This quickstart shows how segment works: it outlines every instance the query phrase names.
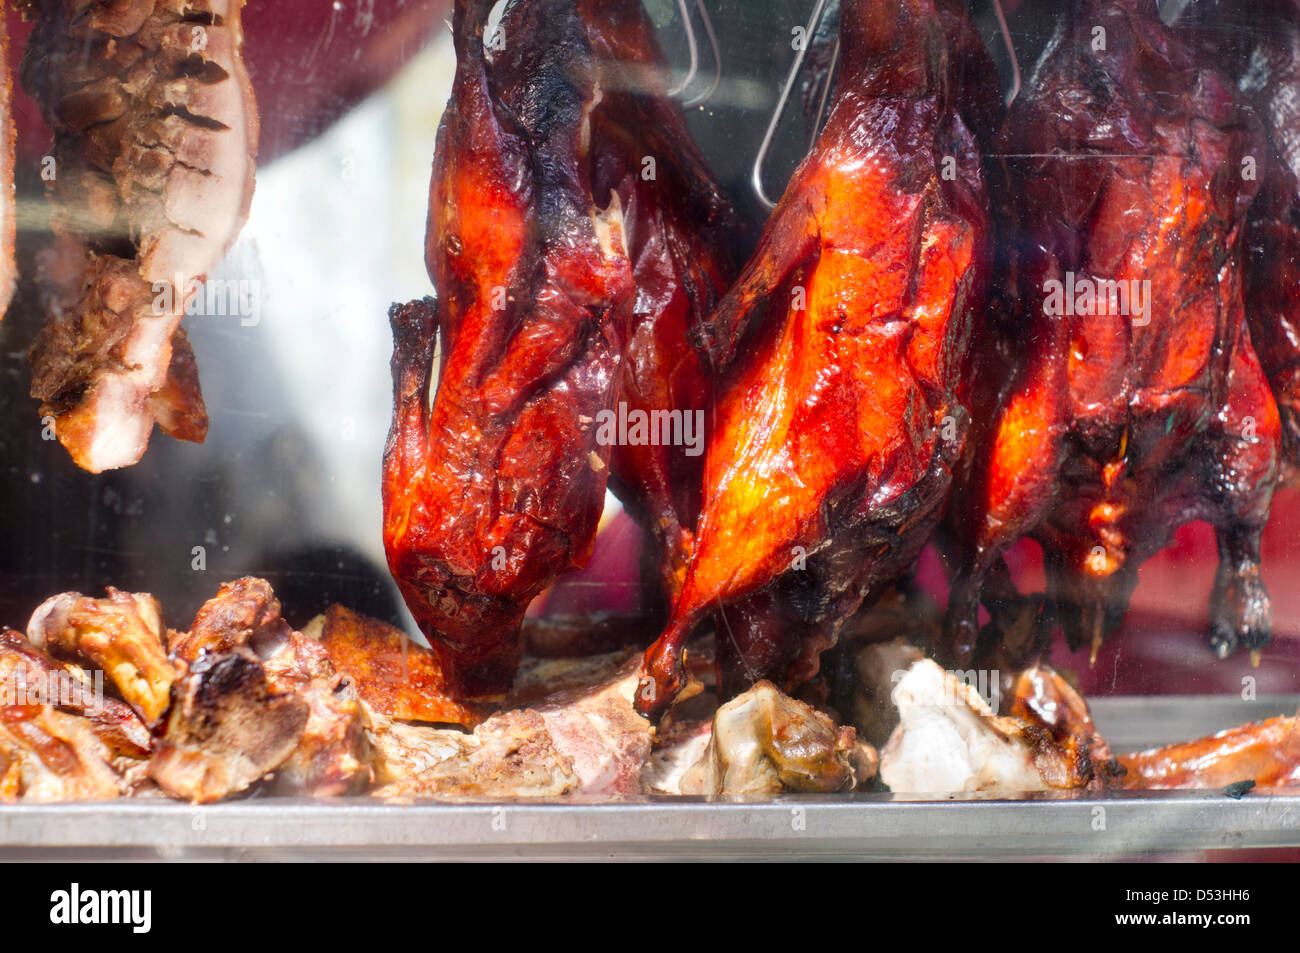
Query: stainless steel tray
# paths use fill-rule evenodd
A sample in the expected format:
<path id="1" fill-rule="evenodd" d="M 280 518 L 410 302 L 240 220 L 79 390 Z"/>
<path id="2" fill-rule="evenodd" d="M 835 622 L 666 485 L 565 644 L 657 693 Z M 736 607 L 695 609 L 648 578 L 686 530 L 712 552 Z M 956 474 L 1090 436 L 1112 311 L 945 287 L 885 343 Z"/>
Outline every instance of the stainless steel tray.
<path id="1" fill-rule="evenodd" d="M 0 859 L 247 859 L 270 860 L 337 859 L 778 859 L 1101 858 L 1152 856 L 1198 856 L 1207 850 L 1300 847 L 1300 789 L 1288 795 L 1249 795 L 1237 800 L 1218 792 L 1145 792 L 1105 795 L 1057 793 L 1016 798 L 972 796 L 904 800 L 891 795 L 791 796 L 756 802 L 640 798 L 615 802 L 586 799 L 523 802 L 390 804 L 364 798 L 332 800 L 257 799 L 200 807 L 157 800 L 48 805 L 18 805 L 0 808 Z M 1092 707 L 1099 724 L 1118 749 L 1196 737 L 1242 722 L 1295 712 L 1300 698 L 1287 696 L 1243 702 L 1219 698 L 1179 697 L 1098 699 Z"/>

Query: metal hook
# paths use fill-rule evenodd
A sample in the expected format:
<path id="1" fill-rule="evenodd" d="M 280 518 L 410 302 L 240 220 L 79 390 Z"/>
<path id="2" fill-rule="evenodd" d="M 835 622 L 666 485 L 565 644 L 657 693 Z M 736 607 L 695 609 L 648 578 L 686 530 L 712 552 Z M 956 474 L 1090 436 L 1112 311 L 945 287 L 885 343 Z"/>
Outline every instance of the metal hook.
<path id="1" fill-rule="evenodd" d="M 686 33 L 689 61 L 689 67 L 685 77 L 668 91 L 669 96 L 681 97 L 683 106 L 690 107 L 707 101 L 716 91 L 721 81 L 721 59 L 719 43 L 712 23 L 703 0 L 695 0 L 695 6 L 697 10 L 713 55 L 714 65 L 714 77 L 712 82 L 702 95 L 687 97 L 683 95 L 699 75 L 699 46 L 693 22 L 685 0 L 677 0 L 678 10 Z"/>
<path id="2" fill-rule="evenodd" d="M 677 97 L 688 87 L 698 73 L 699 57 L 697 40 L 685 0 L 677 0 L 678 10 L 685 28 L 688 48 L 690 66 L 687 73 L 680 83 L 668 90 L 670 96 Z"/>
<path id="3" fill-rule="evenodd" d="M 704 0 L 696 0 L 696 6 L 710 46 L 714 62 L 714 77 L 708 88 L 700 95 L 687 100 L 683 100 L 683 105 L 687 107 L 696 106 L 708 101 L 717 90 L 721 82 L 722 74 L 721 55 L 719 42 Z"/>
<path id="4" fill-rule="evenodd" d="M 830 59 L 826 69 L 823 87 L 817 110 L 813 118 L 812 129 L 809 140 L 808 151 L 812 150 L 816 143 L 826 112 L 830 93 L 834 84 L 833 80 L 841 49 L 838 35 L 834 42 Z"/>
<path id="5" fill-rule="evenodd" d="M 777 103 L 754 161 L 751 173 L 751 185 L 759 202 L 770 212 L 777 204 L 769 198 L 765 190 L 763 179 L 763 169 L 789 98 L 804 62 L 815 31 L 821 19 L 828 0 L 818 0 L 805 30 L 804 43 L 797 51 L 786 80 L 782 87 Z M 830 87 L 832 70 L 828 70 L 822 102 L 823 107 Z M 814 124 L 814 138 L 820 119 L 820 111 L 818 119 Z M 837 42 L 834 55 L 837 60 L 839 51 Z"/>
<path id="6" fill-rule="evenodd" d="M 1002 7 L 1001 0 L 992 0 L 993 7 L 1004 43 L 1009 57 L 1012 74 L 1012 86 L 1003 104 L 1008 107 L 1013 103 L 1018 96 L 1021 88 L 1021 75 L 1017 57 Z"/>

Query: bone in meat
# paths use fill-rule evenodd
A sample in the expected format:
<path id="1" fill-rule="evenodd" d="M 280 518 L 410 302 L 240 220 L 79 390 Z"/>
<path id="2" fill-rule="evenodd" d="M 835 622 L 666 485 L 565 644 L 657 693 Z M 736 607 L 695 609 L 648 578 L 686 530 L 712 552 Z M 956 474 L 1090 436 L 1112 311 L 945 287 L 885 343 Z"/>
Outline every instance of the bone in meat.
<path id="1" fill-rule="evenodd" d="M 145 593 L 125 593 L 109 587 L 106 599 L 93 599 L 77 593 L 64 593 L 47 599 L 33 614 L 27 628 L 28 638 L 34 646 L 47 650 L 57 657 L 84 663 L 104 671 L 122 698 L 136 710 L 149 726 L 157 724 L 170 702 L 170 689 L 177 672 L 166 656 L 161 608 L 155 598 Z"/>
<path id="2" fill-rule="evenodd" d="M 1094 774 L 1087 743 L 1073 736 L 1059 745 L 1048 730 L 1016 718 L 997 716 L 971 685 L 962 682 L 927 658 L 913 663 L 894 690 L 891 698 L 899 713 L 899 723 L 880 755 L 880 777 L 894 793 L 940 794 L 983 791 L 1016 792 L 1085 788 L 1094 785 Z"/>
<path id="3" fill-rule="evenodd" d="M 774 794 L 786 791 L 827 793 L 850 790 L 876 776 L 877 754 L 872 747 L 858 741 L 852 727 L 838 727 L 828 716 L 780 692 L 771 682 L 761 681 L 717 710 L 713 720 L 712 733 L 703 757 L 680 781 L 681 794 L 736 795 Z"/>
<path id="4" fill-rule="evenodd" d="M 131 707 L 109 695 L 99 696 L 96 684 L 90 673 L 75 664 L 59 662 L 27 641 L 22 635 L 11 630 L 0 630 L 0 704 L 5 705 L 37 699 L 65 713 L 85 717 L 97 737 L 105 744 L 113 758 L 146 759 L 153 747 L 149 729 Z"/>
<path id="5" fill-rule="evenodd" d="M 258 661 L 268 691 L 305 706 L 308 714 L 289 756 L 275 765 L 274 789 L 281 793 L 326 796 L 360 792 L 371 780 L 369 744 L 364 734 L 362 708 L 352 681 L 334 668 L 324 645 L 292 629 L 282 617 L 280 604 L 266 580 L 246 577 L 224 585 L 200 610 L 190 631 L 173 638 L 172 653 L 177 660 L 192 666 L 213 655 L 247 652 Z"/>

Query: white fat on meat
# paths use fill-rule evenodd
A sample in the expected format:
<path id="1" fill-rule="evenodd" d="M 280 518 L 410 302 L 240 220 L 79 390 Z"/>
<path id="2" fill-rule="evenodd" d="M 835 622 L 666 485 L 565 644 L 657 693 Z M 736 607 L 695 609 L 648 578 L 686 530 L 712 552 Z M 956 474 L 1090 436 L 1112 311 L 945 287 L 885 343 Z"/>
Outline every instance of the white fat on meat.
<path id="1" fill-rule="evenodd" d="M 1052 755 L 1034 747 L 1024 733 L 1025 724 L 1015 719 L 998 717 L 971 686 L 963 683 L 929 659 L 914 662 L 896 686 L 891 696 L 901 719 L 881 754 L 880 777 L 895 794 L 944 794 L 964 792 L 1023 792 L 1048 790 L 1062 785 L 1048 783 L 1044 776 L 1057 776 L 1059 765 L 1042 763 Z"/>

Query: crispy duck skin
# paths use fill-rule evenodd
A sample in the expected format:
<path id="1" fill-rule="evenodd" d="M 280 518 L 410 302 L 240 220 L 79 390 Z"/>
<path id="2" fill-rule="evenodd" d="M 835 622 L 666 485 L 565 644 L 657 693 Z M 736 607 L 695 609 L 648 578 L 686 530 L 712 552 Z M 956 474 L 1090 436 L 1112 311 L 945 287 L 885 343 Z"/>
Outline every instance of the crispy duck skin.
<path id="1" fill-rule="evenodd" d="M 458 0 L 453 24 L 458 63 L 450 105 L 439 133 L 432 183 L 426 258 L 439 298 L 393 308 L 395 415 L 385 455 L 383 482 L 385 542 L 389 566 L 413 614 L 438 656 L 451 693 L 462 700 L 492 700 L 507 691 L 520 656 L 520 623 L 529 601 L 565 570 L 586 561 L 600 519 L 611 450 L 597 441 L 597 415 L 615 407 L 633 302 L 633 281 L 616 194 L 601 208 L 591 182 L 591 113 L 601 96 L 595 59 L 574 0 L 545 0 L 506 7 L 497 33 L 483 40 L 490 0 Z M 429 408 L 435 333 L 442 346 L 436 397 Z"/>
<path id="2" fill-rule="evenodd" d="M 155 422 L 175 438 L 200 442 L 206 437 L 207 418 L 189 345 L 180 324 L 188 303 L 231 245 L 247 217 L 252 196 L 258 127 L 255 99 L 241 59 L 241 0 L 47 0 L 23 4 L 35 23 L 25 54 L 22 78 L 54 134 L 55 177 L 48 183 L 56 241 L 38 264 L 48 322 L 32 350 L 32 396 L 42 401 L 41 414 L 55 416 L 57 435 L 78 465 L 93 472 L 132 465 L 143 455 Z"/>
<path id="3" fill-rule="evenodd" d="M 148 758 L 152 745 L 149 729 L 132 707 L 106 694 L 101 700 L 96 697 L 96 686 L 89 673 L 77 665 L 56 660 L 30 643 L 18 632 L 0 629 L 0 684 L 15 691 L 21 690 L 27 696 L 48 697 L 48 703 L 62 712 L 87 718 L 94 733 L 108 748 L 112 756 L 139 759 Z"/>
<path id="4" fill-rule="evenodd" d="M 1011 224 L 1020 236 L 1007 280 L 1017 291 L 1018 308 L 1006 323 L 1021 352 L 1002 388 L 995 379 L 984 389 L 995 409 L 977 414 L 990 425 L 975 436 L 976 456 L 955 497 L 953 518 L 960 556 L 950 598 L 945 659 L 964 668 L 975 648 L 977 603 L 1004 550 L 1027 535 L 1043 544 L 1048 583 L 1047 599 L 1071 646 L 1097 645 L 1120 624 L 1140 566 L 1184 523 L 1203 518 L 1216 526 L 1221 561 L 1211 600 L 1211 644 L 1221 657 L 1243 644 L 1255 651 L 1269 642 L 1271 605 L 1259 575 L 1259 539 L 1278 477 L 1280 428 L 1277 408 L 1250 341 L 1242 290 L 1242 234 L 1256 184 L 1241 174 L 1244 156 L 1260 154 L 1259 129 L 1228 79 L 1202 61 L 1157 19 L 1154 6 L 1130 0 L 1088 0 L 1062 25 L 1008 116 L 1001 139 L 1019 218 Z M 1098 28 L 1105 30 L 1105 49 L 1093 50 Z"/>
<path id="5" fill-rule="evenodd" d="M 912 565 L 940 514 L 966 425 L 966 412 L 953 397 L 981 292 L 988 226 L 976 142 L 948 99 L 950 62 L 942 25 L 931 0 L 894 0 L 884 3 L 846 2 L 841 13 L 842 64 L 837 97 L 822 135 L 774 211 L 753 257 L 703 329 L 713 362 L 728 369 L 706 455 L 703 507 L 688 575 L 667 630 L 649 651 L 637 706 L 645 714 L 662 714 L 682 686 L 682 645 L 700 620 L 720 607 L 719 677 L 724 696 L 766 677 L 787 691 L 816 674 L 819 652 L 833 643 L 841 621 Z M 941 176 L 941 160 L 951 156 L 954 176 Z"/>
<path id="6" fill-rule="evenodd" d="M 1244 781 L 1254 781 L 1257 789 L 1300 788 L 1300 718 L 1280 717 L 1227 729 L 1209 737 L 1118 757 L 1118 761 L 1128 770 L 1123 782 L 1123 788 L 1157 790 L 1187 788 L 1212 789 L 1221 788 Z"/>
<path id="7" fill-rule="evenodd" d="M 1246 301 L 1252 340 L 1275 397 L 1281 417 L 1284 451 L 1291 483 L 1300 477 L 1300 342 L 1300 316 L 1297 312 L 1296 290 L 1300 287 L 1300 3 L 1295 0 L 1221 0 L 1194 5 L 1192 29 L 1204 30 L 1198 38 L 1208 42 L 1207 54 L 1230 62 L 1244 92 L 1266 128 L 1271 150 L 1259 158 L 1260 194 L 1251 208 L 1246 241 L 1247 255 Z M 1237 45 L 1224 50 L 1223 24 L 1225 20 Z"/>
<path id="8" fill-rule="evenodd" d="M 335 669 L 352 680 L 359 696 L 373 711 L 399 720 L 451 724 L 472 728 L 491 714 L 491 706 L 459 702 L 447 693 L 445 680 L 436 653 L 409 640 L 401 630 L 333 604 L 322 619 L 320 641 Z"/>
<path id="9" fill-rule="evenodd" d="M 602 97 L 592 114 L 593 187 L 600 203 L 612 191 L 619 197 L 636 288 L 620 398 L 630 415 L 694 414 L 707 420 L 712 404 L 714 375 L 695 340 L 700 326 L 736 276 L 732 254 L 738 228 L 732 210 L 690 135 L 682 109 L 666 93 L 662 53 L 640 0 L 583 0 L 580 6 L 592 48 L 602 67 Z M 699 509 L 704 460 L 656 428 L 652 440 L 618 443 L 611 454 L 611 486 L 636 520 L 647 530 L 654 545 L 648 550 L 668 605 L 674 601 L 683 581 Z"/>
<path id="10" fill-rule="evenodd" d="M 16 199 L 14 182 L 15 138 L 16 132 L 12 107 L 12 80 L 7 66 L 9 59 L 9 41 L 7 25 L 4 17 L 0 16 L 0 101 L 0 321 L 4 317 L 16 288 L 17 273 L 15 257 L 16 217 Z"/>

